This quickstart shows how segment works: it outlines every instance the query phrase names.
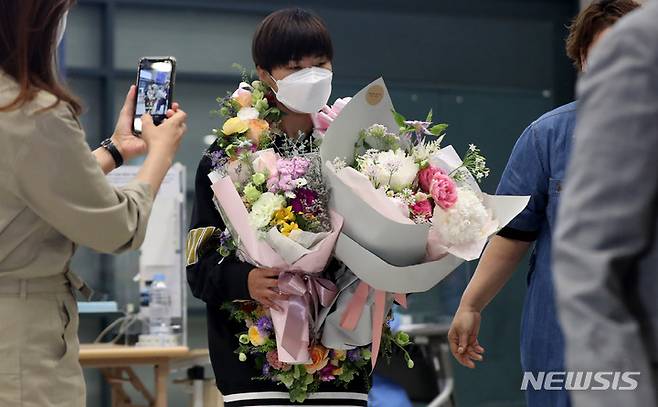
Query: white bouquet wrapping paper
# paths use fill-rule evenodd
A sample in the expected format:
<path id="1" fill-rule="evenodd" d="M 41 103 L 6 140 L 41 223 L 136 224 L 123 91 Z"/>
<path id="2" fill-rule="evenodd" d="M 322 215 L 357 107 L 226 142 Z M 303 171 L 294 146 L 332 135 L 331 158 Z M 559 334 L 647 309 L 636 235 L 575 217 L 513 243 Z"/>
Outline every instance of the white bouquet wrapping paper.
<path id="1" fill-rule="evenodd" d="M 400 210 L 362 174 L 350 167 L 355 160 L 355 147 L 360 131 L 378 123 L 395 132 L 399 127 L 393 116 L 394 107 L 383 79 L 379 78 L 355 95 L 327 129 L 320 149 L 327 181 L 332 191 L 330 207 L 344 218 L 344 224 L 335 249 L 336 257 L 347 265 L 359 280 L 341 290 L 333 313 L 327 316 L 323 334 L 328 346 L 339 348 L 352 346 L 363 345 L 365 338 L 371 338 L 373 345 L 373 366 L 375 361 L 385 314 L 393 299 L 405 306 L 404 294 L 428 291 L 464 262 L 479 258 L 489 238 L 513 219 L 528 203 L 530 197 L 487 195 L 481 191 L 476 181 L 468 173 L 461 182 L 476 199 L 488 216 L 478 237 L 459 244 L 445 244 L 446 237 L 460 233 L 454 214 L 434 212 L 433 223 L 417 224 L 401 215 Z M 442 148 L 430 158 L 430 163 L 449 173 L 462 165 L 462 160 L 451 146 Z M 344 167 L 334 165 L 336 160 L 344 162 Z M 453 229 L 441 228 L 451 224 Z"/>

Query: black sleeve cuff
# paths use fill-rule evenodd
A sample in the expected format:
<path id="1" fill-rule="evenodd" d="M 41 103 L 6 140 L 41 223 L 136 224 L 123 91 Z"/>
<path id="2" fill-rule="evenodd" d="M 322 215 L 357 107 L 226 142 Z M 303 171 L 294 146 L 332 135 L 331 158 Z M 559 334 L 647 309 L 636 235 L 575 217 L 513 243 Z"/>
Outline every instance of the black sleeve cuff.
<path id="1" fill-rule="evenodd" d="M 527 242 L 531 242 L 535 241 L 538 237 L 539 232 L 535 231 L 525 231 L 517 229 L 512 228 L 508 226 L 506 226 L 497 233 L 497 235 L 505 238 L 515 240 Z"/>
<path id="2" fill-rule="evenodd" d="M 231 256 L 224 259 L 225 264 L 221 265 L 222 270 L 217 272 L 215 275 L 219 276 L 220 281 L 213 284 L 221 290 L 221 297 L 226 300 L 232 301 L 237 300 L 247 300 L 251 299 L 248 287 L 248 275 L 254 266 L 248 263 L 240 261 L 235 256 Z"/>

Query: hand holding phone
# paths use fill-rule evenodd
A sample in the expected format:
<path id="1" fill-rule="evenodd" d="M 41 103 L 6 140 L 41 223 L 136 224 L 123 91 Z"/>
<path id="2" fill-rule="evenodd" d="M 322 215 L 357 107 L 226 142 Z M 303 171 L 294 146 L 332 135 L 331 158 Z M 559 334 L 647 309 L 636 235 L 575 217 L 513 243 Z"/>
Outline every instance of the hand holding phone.
<path id="1" fill-rule="evenodd" d="M 176 61 L 174 57 L 144 57 L 140 59 L 139 63 L 137 79 L 137 90 L 135 94 L 135 109 L 132 127 L 133 133 L 137 135 L 141 134 L 142 128 L 142 116 L 145 114 L 150 114 L 155 125 L 159 125 L 166 117 L 167 111 L 172 108 L 173 91 L 175 82 L 175 71 Z"/>

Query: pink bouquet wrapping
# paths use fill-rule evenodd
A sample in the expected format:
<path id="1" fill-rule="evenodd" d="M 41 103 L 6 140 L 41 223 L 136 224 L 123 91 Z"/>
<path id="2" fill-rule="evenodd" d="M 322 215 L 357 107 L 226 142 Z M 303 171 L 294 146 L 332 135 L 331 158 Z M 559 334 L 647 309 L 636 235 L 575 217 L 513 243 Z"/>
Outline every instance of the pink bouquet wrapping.
<path id="1" fill-rule="evenodd" d="M 280 360 L 287 363 L 306 363 L 309 359 L 308 349 L 310 344 L 309 330 L 316 320 L 322 307 L 331 305 L 336 293 L 335 284 L 320 277 L 331 257 L 344 219 L 334 212 L 329 214 L 330 225 L 320 232 L 311 232 L 300 227 L 303 216 L 304 205 L 294 209 L 300 196 L 315 194 L 305 176 L 313 158 L 307 157 L 303 167 L 308 167 L 291 180 L 282 172 L 283 166 L 300 160 L 283 158 L 271 150 L 259 151 L 242 158 L 240 165 L 249 167 L 249 182 L 240 182 L 239 171 L 231 171 L 232 163 L 227 166 L 229 173 L 223 176 L 216 171 L 209 174 L 218 208 L 229 229 L 239 256 L 256 267 L 276 269 L 285 271 L 279 277 L 279 291 L 290 295 L 290 300 L 280 300 L 276 303 L 282 310 L 271 310 Z M 287 189 L 286 183 L 293 185 Z M 308 218 L 303 220 L 310 225 Z M 262 193 L 258 188 L 268 191 Z M 242 195 L 237 191 L 242 188 Z"/>
<path id="2" fill-rule="evenodd" d="M 333 283 L 320 277 L 332 255 L 334 247 L 342 226 L 343 218 L 335 212 L 331 214 L 331 230 L 316 244 L 309 249 L 304 248 L 292 241 L 272 246 L 271 241 L 264 239 L 249 221 L 249 214 L 231 178 L 227 176 L 217 179 L 216 174 L 211 174 L 212 186 L 217 203 L 243 259 L 257 267 L 285 270 L 279 277 L 279 291 L 291 296 L 289 300 L 281 300 L 277 302 L 282 311 L 270 309 L 276 335 L 280 361 L 288 363 L 306 363 L 309 359 L 309 331 L 311 322 L 307 316 L 318 313 L 321 307 L 330 305 L 336 293 L 336 289 Z M 285 261 L 285 257 L 289 256 L 291 252 L 305 253 L 294 262 Z M 296 246 L 290 251 L 290 245 Z"/>
<path id="3" fill-rule="evenodd" d="M 279 278 L 279 290 L 283 293 L 292 295 L 290 300 L 276 301 L 282 311 L 270 309 L 277 341 L 279 359 L 286 363 L 307 363 L 310 357 L 308 351 L 310 342 L 309 333 L 309 321 L 307 315 L 310 311 L 319 312 L 319 305 L 329 306 L 336 293 L 335 285 L 327 280 L 319 277 L 332 255 L 334 247 L 342 225 L 342 216 L 332 213 L 332 230 L 314 249 L 293 263 L 289 263 L 265 240 L 259 237 L 256 231 L 248 221 L 248 212 L 230 177 L 226 176 L 211 184 L 215 197 L 222 210 L 223 215 L 230 224 L 231 231 L 243 257 L 256 267 L 286 270 Z"/>

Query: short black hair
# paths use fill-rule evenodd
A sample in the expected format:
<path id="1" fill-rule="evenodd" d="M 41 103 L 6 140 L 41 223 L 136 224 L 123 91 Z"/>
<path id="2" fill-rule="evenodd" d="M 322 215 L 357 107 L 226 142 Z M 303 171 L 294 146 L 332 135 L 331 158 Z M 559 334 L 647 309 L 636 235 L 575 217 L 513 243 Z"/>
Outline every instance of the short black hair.
<path id="1" fill-rule="evenodd" d="M 252 57 L 255 65 L 269 72 L 274 68 L 286 65 L 291 61 L 298 61 L 307 56 L 326 57 L 331 61 L 333 57 L 333 46 L 329 32 L 323 20 L 315 14 L 300 8 L 290 8 L 276 11 L 267 16 L 259 25 L 254 35 L 252 45 Z"/>

